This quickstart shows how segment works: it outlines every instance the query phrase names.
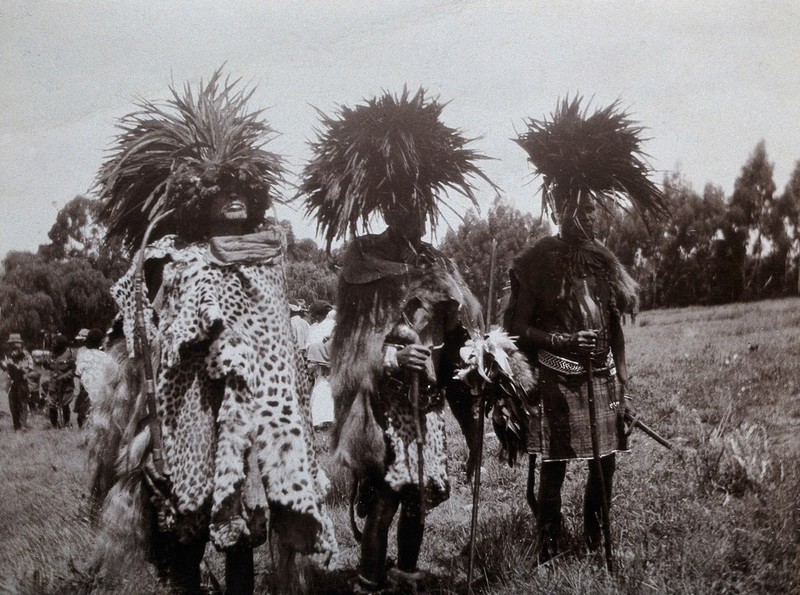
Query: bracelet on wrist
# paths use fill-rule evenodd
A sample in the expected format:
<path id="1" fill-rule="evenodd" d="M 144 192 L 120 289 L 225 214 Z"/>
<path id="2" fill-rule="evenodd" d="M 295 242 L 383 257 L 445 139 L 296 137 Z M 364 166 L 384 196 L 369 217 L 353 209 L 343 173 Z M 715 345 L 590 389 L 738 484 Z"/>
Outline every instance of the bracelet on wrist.
<path id="1" fill-rule="evenodd" d="M 566 349 L 568 345 L 568 339 L 565 335 L 558 333 L 551 333 L 549 338 L 552 346 L 555 350 L 561 351 Z"/>

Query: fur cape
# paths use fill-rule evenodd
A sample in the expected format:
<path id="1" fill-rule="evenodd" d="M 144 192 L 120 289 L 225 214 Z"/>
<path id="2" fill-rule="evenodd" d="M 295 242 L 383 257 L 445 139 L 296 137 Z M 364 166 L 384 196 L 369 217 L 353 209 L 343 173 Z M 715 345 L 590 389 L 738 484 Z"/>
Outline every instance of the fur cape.
<path id="1" fill-rule="evenodd" d="M 98 569 L 125 558 L 121 553 L 145 549 L 158 567 L 165 567 L 164 552 L 153 552 L 155 530 L 171 538 L 199 538 L 209 529 L 215 545 L 223 550 L 236 540 L 254 546 L 267 537 L 261 522 L 269 508 L 271 525 L 285 546 L 302 553 L 333 554 L 337 545 L 323 501 L 329 481 L 316 463 L 305 374 L 300 374 L 300 356 L 293 347 L 280 253 L 270 261 L 261 255 L 258 260 L 215 264 L 229 252 L 200 244 L 179 247 L 170 235 L 147 247 L 146 258 L 159 260 L 167 256 L 156 319 L 154 305 L 145 298 L 157 385 L 157 405 L 169 484 L 157 487 L 146 470 L 152 463 L 141 357 L 133 357 L 133 345 L 123 339 L 104 362 L 103 379 L 95 393 L 90 450 L 94 471 L 92 491 L 94 518 L 101 520 L 102 546 L 95 561 Z M 133 332 L 135 286 L 128 274 L 114 288 L 128 340 Z M 236 512 L 241 504 L 247 527 L 242 536 L 232 531 L 240 529 L 237 517 L 225 518 L 229 506 Z M 225 379 L 224 394 L 210 391 L 213 380 Z M 184 457 L 202 458 L 201 473 L 196 465 L 183 464 Z M 286 375 L 278 378 L 277 365 L 263 365 L 266 361 L 279 362 Z M 268 340 L 270 332 L 281 334 L 285 340 Z M 166 399 L 175 394 L 172 410 Z M 244 241 L 245 256 L 253 251 Z"/>
<path id="2" fill-rule="evenodd" d="M 549 236 L 539 240 L 515 259 L 512 268 L 512 279 L 529 283 L 534 279 L 541 283 L 545 274 L 550 276 L 547 282 L 556 283 L 561 281 L 560 276 L 566 274 L 571 270 L 576 273 L 580 273 L 582 269 L 598 271 L 607 279 L 615 305 L 619 312 L 629 311 L 634 305 L 638 305 L 638 285 L 613 252 L 595 240 L 579 246 L 567 242 L 558 236 Z M 517 284 L 512 282 L 512 294 L 505 320 L 508 329 L 509 314 L 516 301 L 518 290 Z"/>
<path id="3" fill-rule="evenodd" d="M 369 235 L 354 240 L 346 254 L 338 288 L 337 321 L 332 338 L 332 366 L 330 379 L 335 407 L 335 419 L 332 438 L 337 458 L 345 465 L 357 471 L 384 468 L 386 450 L 382 429 L 375 417 L 372 402 L 376 395 L 378 382 L 383 374 L 383 346 L 387 336 L 401 319 L 406 303 L 415 298 L 429 305 L 450 301 L 456 301 L 462 327 L 470 336 L 481 332 L 482 324 L 480 306 L 451 262 L 429 244 L 423 244 L 428 263 L 419 266 L 391 259 L 385 254 L 389 238 L 384 234 L 379 236 Z M 470 414 L 454 411 L 457 417 Z M 439 378 L 440 384 L 451 380 Z M 470 403 L 460 403 L 469 409 Z M 454 402 L 448 397 L 452 409 Z"/>

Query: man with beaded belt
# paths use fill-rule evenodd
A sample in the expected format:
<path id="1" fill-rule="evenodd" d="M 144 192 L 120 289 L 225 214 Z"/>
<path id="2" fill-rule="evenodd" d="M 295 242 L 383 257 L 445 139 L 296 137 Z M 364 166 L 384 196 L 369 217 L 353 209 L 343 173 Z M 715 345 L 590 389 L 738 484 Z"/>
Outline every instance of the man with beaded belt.
<path id="1" fill-rule="evenodd" d="M 397 576 L 404 581 L 417 581 L 417 562 L 423 538 L 425 512 L 448 498 L 449 488 L 443 413 L 445 397 L 467 435 L 476 427 L 469 390 L 453 378 L 461 347 L 469 336 L 481 328 L 479 306 L 452 263 L 431 245 L 422 241 L 426 222 L 435 223 L 442 189 L 449 187 L 475 200 L 466 175 L 484 177 L 473 161 L 482 157 L 463 146 L 468 143 L 459 132 L 444 126 L 438 118 L 443 106 L 420 91 L 413 96 L 385 94 L 353 109 L 343 108 L 339 119 L 325 118 L 326 129 L 314 147 L 316 156 L 306 168 L 302 189 L 307 195 L 308 211 L 315 214 L 329 242 L 354 232 L 359 221 L 365 226 L 372 214 L 381 214 L 388 227 L 383 234 L 358 236 L 346 250 L 338 287 L 336 324 L 331 341 L 332 367 L 330 379 L 336 413 L 331 441 L 338 459 L 352 470 L 359 486 L 357 513 L 366 517 L 362 538 L 358 589 L 380 590 L 385 582 L 389 527 L 399 509 Z M 418 392 L 411 389 L 417 376 Z"/>
<path id="2" fill-rule="evenodd" d="M 528 499 L 537 516 L 541 547 L 540 560 L 545 561 L 557 554 L 561 520 L 561 489 L 569 459 L 590 460 L 584 507 L 584 529 L 587 545 L 592 551 L 602 545 L 601 532 L 603 491 L 610 504 L 616 451 L 626 450 L 622 420 L 628 378 L 621 316 L 637 299 L 637 285 L 613 254 L 595 239 L 596 209 L 623 194 L 643 216 L 663 213 L 662 194 L 646 177 L 647 169 L 638 157 L 638 127 L 632 126 L 626 115 L 616 110 L 616 104 L 588 116 L 580 111 L 580 99 L 563 102 L 550 121 L 529 121 L 528 130 L 517 139 L 542 177 L 543 206 L 560 226 L 560 235 L 541 239 L 514 260 L 510 273 L 512 291 L 505 317 L 505 326 L 538 369 L 538 406 L 533 408 L 527 438 L 531 458 Z M 533 496 L 533 476 L 536 454 L 543 456 L 538 501 Z M 590 397 L 594 400 L 599 461 L 593 460 Z"/>

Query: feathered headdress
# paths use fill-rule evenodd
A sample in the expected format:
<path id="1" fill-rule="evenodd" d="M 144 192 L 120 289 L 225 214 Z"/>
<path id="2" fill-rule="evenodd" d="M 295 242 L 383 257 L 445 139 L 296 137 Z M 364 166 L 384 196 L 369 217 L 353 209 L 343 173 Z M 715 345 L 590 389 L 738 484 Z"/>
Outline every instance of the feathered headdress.
<path id="1" fill-rule="evenodd" d="M 274 201 L 273 188 L 281 178 L 281 159 L 263 148 L 274 132 L 260 117 L 260 112 L 247 112 L 246 105 L 253 92 L 234 89 L 239 81 L 222 80 L 221 70 L 217 70 L 205 86 L 202 82 L 196 92 L 186 83 L 182 97 L 171 87 L 172 98 L 160 104 L 142 100 L 137 103 L 139 110 L 122 118 L 118 124 L 122 131 L 118 136 L 112 155 L 101 168 L 97 180 L 99 198 L 105 202 L 101 217 L 108 227 L 108 237 L 120 237 L 128 247 L 138 248 L 149 223 L 168 210 L 176 209 L 154 229 L 154 238 L 176 232 L 189 242 L 204 238 L 208 222 L 208 200 L 223 190 L 237 190 L 248 203 L 248 225 L 254 229 L 262 222 L 266 208 Z"/>
<path id="2" fill-rule="evenodd" d="M 454 190 L 478 204 L 469 176 L 478 176 L 494 186 L 474 162 L 486 157 L 466 147 L 473 139 L 464 138 L 461 132 L 442 123 L 440 117 L 445 104 L 427 98 L 423 88 L 411 97 L 406 88 L 399 97 L 387 92 L 353 108 L 341 107 L 336 117 L 330 117 L 319 111 L 324 128 L 311 144 L 314 156 L 305 169 L 299 192 L 306 195 L 306 213 L 317 217 L 319 231 L 323 232 L 329 249 L 333 240 L 356 234 L 359 224 L 366 231 L 370 216 L 376 212 L 385 212 L 400 204 L 414 211 L 422 212 L 432 227 L 436 225 L 440 211 L 440 202 L 446 189 Z"/>
<path id="3" fill-rule="evenodd" d="M 627 113 L 620 110 L 618 101 L 589 115 L 588 109 L 581 111 L 582 98 L 576 97 L 571 101 L 567 98 L 563 99 L 549 119 L 527 121 L 527 130 L 513 140 L 525 150 L 538 175 L 542 176 L 543 210 L 547 209 L 560 220 L 569 201 L 586 194 L 607 211 L 614 203 L 626 209 L 625 197 L 647 224 L 648 217 L 666 215 L 663 193 L 647 177 L 649 170 L 640 147 L 643 128 L 630 119 Z"/>

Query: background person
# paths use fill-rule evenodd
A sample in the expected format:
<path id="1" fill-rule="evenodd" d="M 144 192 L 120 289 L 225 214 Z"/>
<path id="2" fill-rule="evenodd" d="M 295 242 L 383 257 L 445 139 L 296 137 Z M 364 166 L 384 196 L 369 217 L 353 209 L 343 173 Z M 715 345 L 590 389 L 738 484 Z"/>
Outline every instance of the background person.
<path id="1" fill-rule="evenodd" d="M 335 324 L 335 311 L 328 302 L 316 301 L 310 306 L 310 312 L 313 322 L 310 329 L 307 359 L 312 385 L 311 401 L 312 423 L 316 429 L 326 430 L 334 421 L 334 408 L 329 380 L 331 361 L 330 340 Z"/>
<path id="2" fill-rule="evenodd" d="M 7 391 L 14 430 L 23 430 L 28 428 L 27 419 L 30 393 L 29 380 L 33 367 L 33 361 L 31 356 L 24 348 L 21 335 L 17 333 L 10 333 L 7 343 L 8 352 L 0 363 L 0 367 L 9 375 L 10 383 Z"/>
<path id="3" fill-rule="evenodd" d="M 47 367 L 50 371 L 48 383 L 48 412 L 51 425 L 54 428 L 70 427 L 70 407 L 75 394 L 75 359 L 67 338 L 60 334 L 53 339 L 52 352 Z"/>
<path id="4" fill-rule="evenodd" d="M 290 321 L 295 341 L 303 356 L 305 358 L 308 347 L 309 338 L 310 324 L 306 319 L 308 311 L 304 300 L 290 300 L 289 304 L 290 314 Z"/>

